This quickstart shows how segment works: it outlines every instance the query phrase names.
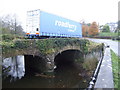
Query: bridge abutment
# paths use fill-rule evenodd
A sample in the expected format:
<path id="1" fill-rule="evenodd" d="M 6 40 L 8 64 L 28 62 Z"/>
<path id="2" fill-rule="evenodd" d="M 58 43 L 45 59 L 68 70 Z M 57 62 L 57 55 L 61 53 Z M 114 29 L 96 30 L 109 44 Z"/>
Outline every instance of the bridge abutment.
<path id="1" fill-rule="evenodd" d="M 28 75 L 34 75 L 36 73 L 42 73 L 44 72 L 49 68 L 47 67 L 46 66 L 47 61 L 42 58 L 42 57 L 30 55 L 26 55 L 24 56 L 25 60 L 25 74 Z"/>
<path id="2" fill-rule="evenodd" d="M 54 70 L 56 66 L 54 61 L 55 55 L 56 54 L 51 54 L 53 55 L 48 55 L 46 56 L 47 60 L 47 64 L 46 64 L 48 71 L 53 71 Z"/>

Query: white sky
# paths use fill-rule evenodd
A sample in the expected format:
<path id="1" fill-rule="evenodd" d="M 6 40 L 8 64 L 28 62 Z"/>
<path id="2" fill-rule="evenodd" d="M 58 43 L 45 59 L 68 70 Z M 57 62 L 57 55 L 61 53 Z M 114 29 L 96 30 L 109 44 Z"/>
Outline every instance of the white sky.
<path id="1" fill-rule="evenodd" d="M 0 3 L 0 16 L 3 16 L 9 14 L 17 14 L 19 21 L 25 29 L 26 21 L 26 12 L 30 10 L 38 9 L 42 9 L 40 10 L 44 11 L 58 15 L 66 18 L 80 22 L 82 20 L 83 20 L 88 23 L 88 22 L 91 23 L 94 21 L 95 21 L 101 25 L 106 23 L 113 22 L 117 22 L 118 20 L 118 4 L 119 0 L 1 0 Z"/>

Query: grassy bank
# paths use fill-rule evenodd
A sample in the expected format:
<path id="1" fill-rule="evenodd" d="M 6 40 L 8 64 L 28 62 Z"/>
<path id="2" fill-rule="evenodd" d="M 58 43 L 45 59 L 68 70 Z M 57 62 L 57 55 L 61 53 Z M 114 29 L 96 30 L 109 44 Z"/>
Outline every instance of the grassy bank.
<path id="1" fill-rule="evenodd" d="M 116 88 L 120 88 L 120 82 L 119 84 L 120 78 L 119 76 L 120 72 L 120 68 L 118 67 L 118 63 L 120 63 L 120 57 L 119 57 L 111 50 L 112 64 L 113 73 L 114 81 L 114 87 Z"/>
<path id="2" fill-rule="evenodd" d="M 100 31 L 99 36 L 107 36 L 114 37 L 118 36 L 118 33 L 108 32 L 101 32 Z"/>

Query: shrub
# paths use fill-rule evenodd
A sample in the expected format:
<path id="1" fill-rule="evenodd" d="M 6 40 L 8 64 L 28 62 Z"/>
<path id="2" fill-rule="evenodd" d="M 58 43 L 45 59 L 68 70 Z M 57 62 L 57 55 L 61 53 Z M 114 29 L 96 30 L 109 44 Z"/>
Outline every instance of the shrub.
<path id="1" fill-rule="evenodd" d="M 9 42 L 10 41 L 14 39 L 16 37 L 14 35 L 10 34 L 3 34 L 2 36 L 2 40 L 5 41 Z"/>

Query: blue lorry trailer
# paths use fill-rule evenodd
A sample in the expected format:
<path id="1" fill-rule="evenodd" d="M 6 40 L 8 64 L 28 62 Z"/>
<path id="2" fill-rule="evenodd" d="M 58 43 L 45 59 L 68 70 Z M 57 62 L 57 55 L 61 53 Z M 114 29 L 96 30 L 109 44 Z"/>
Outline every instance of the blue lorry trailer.
<path id="1" fill-rule="evenodd" d="M 78 22 L 67 19 L 64 18 L 59 16 L 55 15 L 42 11 L 38 9 L 39 10 L 28 11 L 27 14 L 27 26 L 26 24 L 27 33 L 26 33 L 29 38 L 45 37 L 82 37 L 82 25 L 79 23 Z"/>

